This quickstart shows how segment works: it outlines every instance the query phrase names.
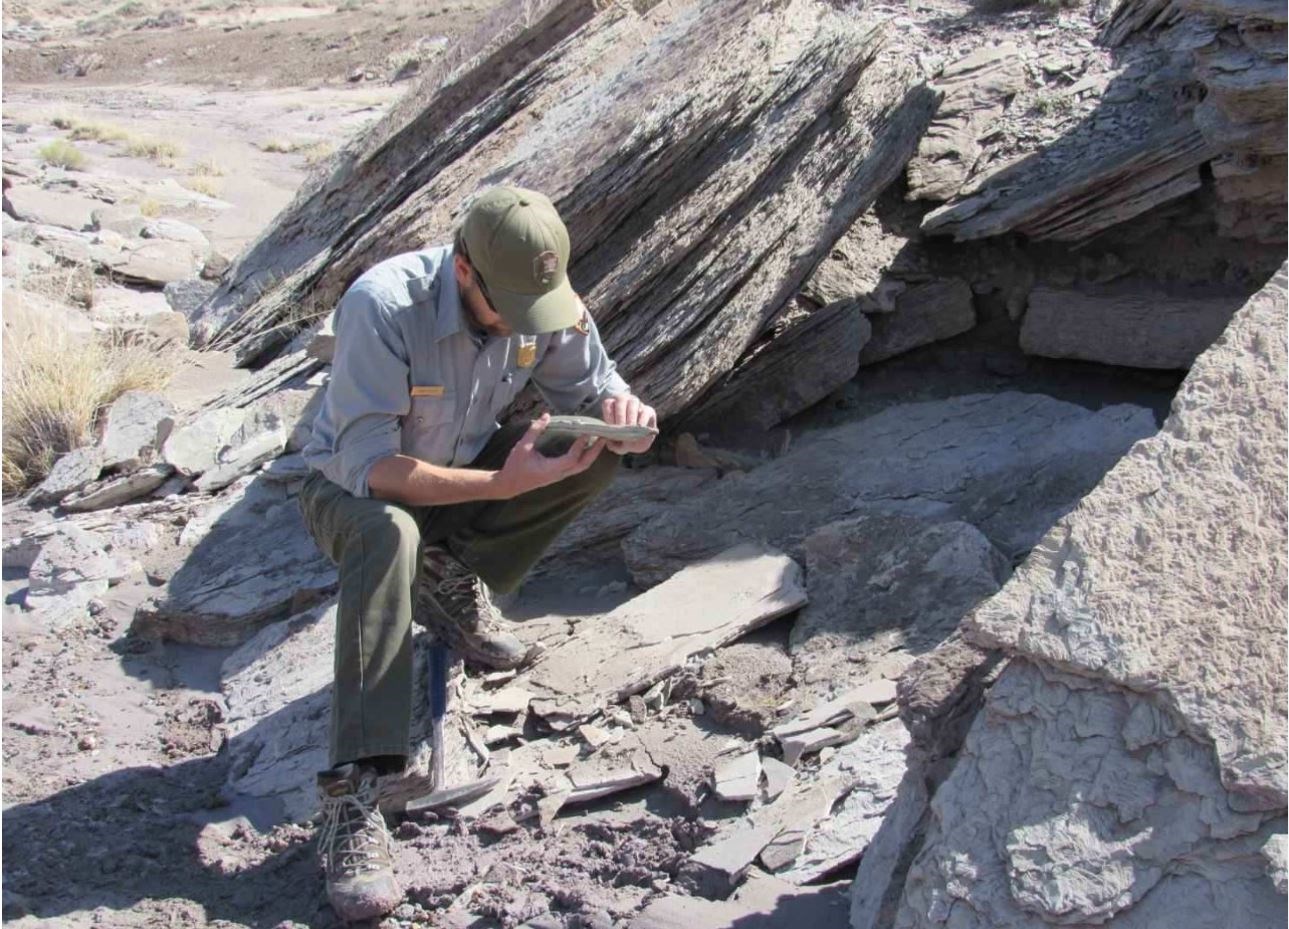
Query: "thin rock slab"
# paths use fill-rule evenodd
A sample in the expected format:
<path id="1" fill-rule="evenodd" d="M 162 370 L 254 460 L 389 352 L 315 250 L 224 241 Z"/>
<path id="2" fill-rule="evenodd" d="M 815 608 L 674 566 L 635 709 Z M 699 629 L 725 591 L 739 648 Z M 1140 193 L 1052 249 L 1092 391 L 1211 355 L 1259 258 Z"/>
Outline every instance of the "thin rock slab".
<path id="1" fill-rule="evenodd" d="M 1028 354 L 1056 358 L 1068 358 L 1141 368 L 1188 369 L 1199 355 L 1219 337 L 1246 298 L 1243 294 L 1204 296 L 1178 295 L 1136 285 L 1091 292 L 1037 286 L 1030 294 L 1020 336 L 1020 348 Z"/>
<path id="2" fill-rule="evenodd" d="M 152 492 L 164 484 L 174 471 L 170 466 L 162 464 L 144 468 L 86 486 L 82 490 L 63 499 L 61 507 L 69 512 L 81 512 L 118 507 Z"/>
<path id="3" fill-rule="evenodd" d="M 1107 406 L 1095 411 L 1041 395 L 1004 392 L 898 405 L 861 420 L 806 435 L 787 454 L 743 475 L 730 475 L 645 522 L 623 541 L 623 552 L 634 579 L 643 586 L 654 585 L 686 566 L 745 539 L 759 539 L 799 556 L 804 538 L 816 528 L 876 504 L 889 511 L 931 515 L 973 523 L 1009 560 L 1030 550 L 1046 530 L 1087 492 L 1135 441 L 1153 433 L 1157 426 L 1150 410 L 1130 405 Z"/>
<path id="4" fill-rule="evenodd" d="M 912 285 L 902 290 L 895 299 L 895 311 L 871 317 L 872 333 L 860 352 L 858 362 L 859 367 L 871 365 L 919 347 L 949 338 L 970 330 L 977 324 L 971 287 L 963 279 L 951 279 Z"/>
<path id="5" fill-rule="evenodd" d="M 684 571 L 665 584 L 632 599 L 593 624 L 583 624 L 572 638 L 548 652 L 531 671 L 519 676 L 514 684 L 536 693 L 531 709 L 562 729 L 584 720 L 606 706 L 642 691 L 681 667 L 691 656 L 712 650 L 806 603 L 800 568 L 793 560 L 765 545 L 740 544 Z"/>
<path id="6" fill-rule="evenodd" d="M 760 753 L 754 750 L 721 764 L 714 773 L 714 791 L 720 799 L 728 801 L 749 801 L 758 797 L 761 771 Z"/>
<path id="7" fill-rule="evenodd" d="M 29 496 L 32 503 L 57 503 L 67 496 L 81 490 L 98 479 L 103 467 L 102 451 L 97 446 L 82 446 L 63 455 L 56 461 L 46 477 Z"/>
<path id="8" fill-rule="evenodd" d="M 29 583 L 25 603 L 27 609 L 40 613 L 52 624 L 65 622 L 83 616 L 91 601 L 105 594 L 111 584 L 130 574 L 131 566 L 106 552 L 103 538 L 98 534 L 73 525 L 58 525 L 42 546 L 31 566 L 28 576 Z"/>

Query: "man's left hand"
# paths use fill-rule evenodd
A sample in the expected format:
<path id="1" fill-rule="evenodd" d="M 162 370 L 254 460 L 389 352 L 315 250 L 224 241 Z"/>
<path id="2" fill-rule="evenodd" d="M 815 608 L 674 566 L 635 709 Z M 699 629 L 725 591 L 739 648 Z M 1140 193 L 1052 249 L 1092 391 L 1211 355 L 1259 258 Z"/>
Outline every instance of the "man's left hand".
<path id="1" fill-rule="evenodd" d="M 642 402 L 632 394 L 605 397 L 602 406 L 603 420 L 610 425 L 637 425 L 657 428 L 657 415 L 655 410 Z M 650 435 L 640 439 L 608 442 L 606 448 L 617 454 L 641 454 L 649 450 L 656 436 Z"/>

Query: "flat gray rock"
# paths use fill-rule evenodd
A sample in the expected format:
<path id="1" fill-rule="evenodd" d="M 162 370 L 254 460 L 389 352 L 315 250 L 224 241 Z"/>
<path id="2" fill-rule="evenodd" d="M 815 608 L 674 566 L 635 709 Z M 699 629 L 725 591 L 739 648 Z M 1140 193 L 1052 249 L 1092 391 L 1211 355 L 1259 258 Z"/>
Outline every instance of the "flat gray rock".
<path id="1" fill-rule="evenodd" d="M 1028 354 L 1145 368 L 1186 369 L 1220 335 L 1244 301 L 1242 295 L 1187 296 L 1130 285 L 1097 293 L 1038 287 L 1031 292 L 1020 335 L 1020 347 Z"/>
<path id="2" fill-rule="evenodd" d="M 196 275 L 201 268 L 201 253 L 193 244 L 165 239 L 150 239 L 128 244 L 123 250 L 116 252 L 103 252 L 97 255 L 98 260 L 113 273 L 126 280 L 160 287 L 170 282 L 188 279 Z"/>
<path id="3" fill-rule="evenodd" d="M 195 319 L 199 308 L 217 288 L 215 283 L 196 278 L 168 282 L 163 289 L 164 295 L 169 305 L 174 311 L 182 314 L 187 320 Z"/>
<path id="4" fill-rule="evenodd" d="M 102 536 L 73 525 L 63 525 L 44 542 L 29 571 L 29 586 L 25 603 L 27 609 L 38 612 L 51 623 L 63 623 L 84 615 L 90 601 L 106 593 L 111 583 L 121 580 L 130 570 L 131 566 L 106 553 Z"/>
<path id="5" fill-rule="evenodd" d="M 1153 433 L 1157 426 L 1149 410 L 1124 404 L 1093 411 L 1041 395 L 999 392 L 895 406 L 863 420 L 805 435 L 787 454 L 744 475 L 731 475 L 671 506 L 636 529 L 623 542 L 623 553 L 637 583 L 653 585 L 683 567 L 738 542 L 755 538 L 800 555 L 804 538 L 818 527 L 876 506 L 888 511 L 960 520 L 976 526 L 1009 560 L 1028 551 L 1057 519 L 1071 508 L 1137 440 Z"/>
<path id="6" fill-rule="evenodd" d="M 95 446 L 82 446 L 67 453 L 56 460 L 48 475 L 31 494 L 32 503 L 57 503 L 70 494 L 80 490 L 98 478 L 103 466 L 102 452 Z"/>
<path id="7" fill-rule="evenodd" d="M 799 566 L 789 558 L 763 545 L 746 544 L 729 549 L 700 564 L 693 565 L 660 586 L 630 600 L 593 623 L 584 624 L 569 639 L 549 651 L 532 670 L 517 677 L 514 684 L 535 693 L 532 710 L 560 728 L 570 727 L 607 705 L 641 691 L 683 666 L 690 656 L 711 650 L 803 605 L 806 599 Z"/>
<path id="8" fill-rule="evenodd" d="M 979 530 L 969 524 L 901 514 L 869 513 L 825 526 L 812 533 L 804 542 L 810 600 L 793 626 L 790 642 L 796 677 L 806 692 L 816 696 L 835 696 L 866 681 L 884 656 L 897 651 L 915 655 L 929 650 L 951 634 L 962 618 L 974 607 L 997 591 L 1010 574 L 1010 563 Z M 887 701 L 894 698 L 894 683 L 880 678 L 872 682 L 868 696 L 878 696 L 877 687 L 883 684 Z"/>
<path id="9" fill-rule="evenodd" d="M 5 190 L 5 200 L 11 207 L 15 218 L 28 222 L 80 231 L 90 227 L 92 223 L 92 214 L 95 208 L 101 205 L 98 201 L 73 194 L 58 192 L 31 185 L 16 185 Z"/>
<path id="10" fill-rule="evenodd" d="M 160 487 L 173 474 L 173 468 L 163 464 L 145 467 L 86 486 L 80 491 L 65 498 L 61 504 L 63 508 L 71 512 L 82 512 L 117 507 L 150 493 Z"/>
<path id="11" fill-rule="evenodd" d="M 143 391 L 127 391 L 112 403 L 104 415 L 104 428 L 99 443 L 105 468 L 130 470 L 157 455 L 172 427 L 175 410 L 173 404 L 162 395 Z"/>
<path id="12" fill-rule="evenodd" d="M 133 631 L 140 636 L 202 645 L 219 646 L 238 645 L 267 624 L 287 618 L 332 593 L 337 583 L 334 566 L 320 553 L 306 530 L 295 499 L 285 499 L 279 484 L 261 496 L 248 493 L 248 488 L 231 488 L 225 506 L 208 520 L 210 527 L 180 539 L 190 546 L 180 567 L 157 592 L 153 601 L 135 613 Z M 192 519 L 185 531 L 195 526 Z"/>
<path id="13" fill-rule="evenodd" d="M 195 227 L 187 223 L 170 218 L 149 219 L 139 232 L 140 237 L 147 239 L 161 239 L 187 243 L 194 246 L 204 253 L 210 244 L 205 234 Z"/>

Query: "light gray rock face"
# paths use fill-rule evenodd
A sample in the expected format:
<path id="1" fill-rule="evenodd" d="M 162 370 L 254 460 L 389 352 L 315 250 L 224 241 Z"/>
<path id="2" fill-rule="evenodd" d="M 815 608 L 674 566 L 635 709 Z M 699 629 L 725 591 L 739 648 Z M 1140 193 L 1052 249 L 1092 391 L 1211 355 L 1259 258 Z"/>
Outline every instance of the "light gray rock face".
<path id="1" fill-rule="evenodd" d="M 288 390 L 266 396 L 244 407 L 223 406 L 205 411 L 192 420 L 175 428 L 161 450 L 165 461 L 186 475 L 197 477 L 197 488 L 206 491 L 219 490 L 287 450 L 294 425 L 313 392 Z"/>
<path id="2" fill-rule="evenodd" d="M 164 239 L 149 239 L 131 243 L 116 253 L 105 252 L 97 255 L 99 262 L 109 270 L 124 280 L 156 286 L 163 286 L 171 282 L 188 279 L 196 275 L 201 268 L 201 251 L 191 243 Z"/>
<path id="3" fill-rule="evenodd" d="M 148 220 L 139 232 L 141 238 L 160 239 L 187 243 L 195 246 L 203 253 L 209 246 L 209 240 L 200 230 L 189 224 L 178 220 L 166 218 Z"/>
<path id="4" fill-rule="evenodd" d="M 1014 660 L 991 690 L 984 712 L 977 716 L 954 770 L 931 800 L 933 823 L 922 850 L 910 868 L 895 926 L 901 928 L 954 926 L 966 929 L 1034 929 L 1056 925 L 1110 925 L 1132 929 L 1184 926 L 1188 929 L 1222 929 L 1234 925 L 1265 929 L 1282 925 L 1285 903 L 1268 876 L 1262 848 L 1272 834 L 1284 831 L 1283 812 L 1242 813 L 1232 807 L 1211 747 L 1186 734 L 1184 720 L 1148 699 L 1101 681 L 1044 670 L 1023 660 Z"/>
<path id="5" fill-rule="evenodd" d="M 102 452 L 103 467 L 131 471 L 156 455 L 168 436 L 173 424 L 174 406 L 164 396 L 143 391 L 128 391 L 111 404 L 105 415 L 104 429 L 99 445 Z"/>
<path id="6" fill-rule="evenodd" d="M 1008 99 L 1026 86 L 1024 61 L 1015 43 L 1006 43 L 978 49 L 945 66 L 930 86 L 944 95 L 932 122 L 919 144 L 918 152 L 908 165 L 908 199 L 946 201 L 959 192 L 969 177 L 982 151 L 978 138 L 984 129 L 1002 115 Z"/>
<path id="7" fill-rule="evenodd" d="M 1220 758 L 1223 784 L 1249 809 L 1285 808 L 1286 680 L 1284 606 L 1286 595 L 1286 441 L 1285 376 L 1286 270 L 1282 271 L 1241 309 L 1222 338 L 1197 362 L 1178 393 L 1165 426 L 1153 440 L 1140 444 L 1046 537 L 1003 591 L 970 618 L 967 635 L 976 644 L 998 647 L 1147 693 L 1179 713 L 1189 730 L 1212 741 Z"/>
<path id="8" fill-rule="evenodd" d="M 1040 286 L 1031 292 L 1020 335 L 1020 347 L 1028 354 L 1148 368 L 1174 369 L 1187 368 L 1220 335 L 1244 300 L 1238 296 L 1190 296 L 1123 288 L 1096 294 Z"/>
<path id="9" fill-rule="evenodd" d="M 164 296 L 172 309 L 191 321 L 196 317 L 200 307 L 216 288 L 215 283 L 196 278 L 184 280 L 172 281 L 163 288 Z"/>
<path id="10" fill-rule="evenodd" d="M 873 513 L 821 527 L 804 540 L 809 600 L 794 624 L 790 641 L 799 695 L 803 689 L 817 697 L 834 696 L 866 678 L 880 658 L 895 650 L 916 654 L 928 651 L 951 634 L 963 616 L 983 600 L 995 593 L 1010 574 L 1010 562 L 973 526 L 957 521 L 938 522 L 910 515 Z"/>
<path id="11" fill-rule="evenodd" d="M 101 450 L 94 446 L 82 446 L 67 453 L 56 460 L 50 472 L 32 494 L 31 499 L 33 503 L 57 503 L 68 495 L 80 490 L 98 478 L 103 466 L 103 460 Z"/>
<path id="12" fill-rule="evenodd" d="M 75 231 L 86 229 L 91 225 L 93 211 L 100 202 L 73 194 L 59 192 L 30 185 L 15 185 L 5 191 L 5 200 L 10 206 L 14 217 L 23 221 L 66 228 Z"/>
<path id="13" fill-rule="evenodd" d="M 1051 530 L 1001 591 L 974 611 L 962 626 L 969 644 L 1002 649 L 1010 658 L 973 723 L 952 772 L 934 794 L 924 840 L 904 879 L 898 908 L 889 905 L 900 878 L 895 867 L 878 900 L 855 884 L 854 926 L 1023 928 L 1099 924 L 1127 927 L 1281 927 L 1284 911 L 1286 670 L 1284 612 L 1286 593 L 1286 485 L 1285 336 L 1288 275 L 1284 269 L 1239 311 L 1223 336 L 1196 361 L 1160 434 L 1138 444 L 1080 504 Z M 949 693 L 955 661 L 941 657 L 942 683 L 925 668 L 900 683 L 902 700 L 921 682 Z M 925 744 L 927 708 L 901 707 Z M 959 678 L 966 682 L 973 658 L 955 643 Z"/>
<path id="14" fill-rule="evenodd" d="M 306 530 L 295 499 L 288 499 L 282 485 L 260 479 L 243 479 L 206 513 L 190 519 L 179 541 L 188 548 L 182 564 L 151 602 L 136 612 L 132 628 L 139 636 L 220 647 L 240 644 L 267 624 L 287 618 L 321 600 L 336 588 L 336 570 L 320 552 Z"/>
<path id="15" fill-rule="evenodd" d="M 45 541 L 30 569 L 26 607 L 42 614 L 52 623 L 66 622 L 83 614 L 90 601 L 106 593 L 111 583 L 121 580 L 131 568 L 106 552 L 102 539 L 96 534 L 72 525 L 62 526 Z"/>
<path id="16" fill-rule="evenodd" d="M 686 565 L 744 540 L 761 539 L 795 554 L 810 531 L 851 514 L 874 509 L 956 519 L 973 524 L 1010 560 L 1030 549 L 1051 525 L 1083 496 L 1135 441 L 1152 433 L 1157 425 L 1148 409 L 1115 405 L 1095 412 L 1044 396 L 1002 392 L 903 405 L 843 426 L 808 434 L 787 454 L 744 475 L 729 475 L 643 524 L 622 542 L 627 563 L 638 583 L 654 584 Z"/>
<path id="17" fill-rule="evenodd" d="M 898 272 L 907 262 L 906 254 L 910 245 L 909 239 L 884 228 L 874 209 L 860 216 L 833 246 L 829 254 L 802 287 L 802 295 L 824 305 L 840 301 L 856 301 L 864 314 L 894 312 L 896 298 L 907 286 L 905 282 L 888 276 L 888 272 Z"/>
<path id="18" fill-rule="evenodd" d="M 870 365 L 924 345 L 943 340 L 970 330 L 976 325 L 976 318 L 971 288 L 966 281 L 957 278 L 913 285 L 902 291 L 896 299 L 895 312 L 871 317 L 872 335 L 859 355 L 859 366 Z"/>

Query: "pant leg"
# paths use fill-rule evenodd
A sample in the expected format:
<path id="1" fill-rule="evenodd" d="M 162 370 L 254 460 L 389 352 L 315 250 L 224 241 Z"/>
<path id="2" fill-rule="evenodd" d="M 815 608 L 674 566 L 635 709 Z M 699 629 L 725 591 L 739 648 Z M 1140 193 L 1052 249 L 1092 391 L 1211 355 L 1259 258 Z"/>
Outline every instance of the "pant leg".
<path id="1" fill-rule="evenodd" d="M 305 522 L 321 550 L 339 567 L 340 586 L 335 635 L 334 685 L 332 690 L 330 756 L 332 765 L 379 756 L 406 756 L 408 752 L 413 670 L 411 628 L 415 586 L 420 560 L 420 530 L 416 512 L 389 501 L 356 497 L 314 471 L 303 486 L 299 499 Z"/>
<path id="2" fill-rule="evenodd" d="M 508 500 L 472 502 L 428 509 L 424 522 L 425 541 L 445 544 L 496 592 L 511 592 L 568 524 L 613 480 L 621 457 L 605 450 L 591 467 L 579 474 Z M 513 446 L 527 430 L 528 423 L 516 423 L 497 431 L 470 467 L 499 470 Z"/>

